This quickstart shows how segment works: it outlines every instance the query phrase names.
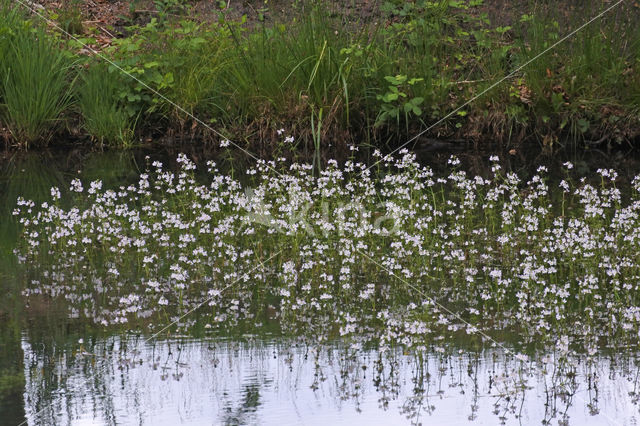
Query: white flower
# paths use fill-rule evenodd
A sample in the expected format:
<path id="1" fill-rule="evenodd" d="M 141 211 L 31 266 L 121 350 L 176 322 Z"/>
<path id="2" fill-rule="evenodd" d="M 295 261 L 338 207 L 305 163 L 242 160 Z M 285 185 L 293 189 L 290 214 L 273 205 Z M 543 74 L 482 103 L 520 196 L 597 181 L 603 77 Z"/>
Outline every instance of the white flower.
<path id="1" fill-rule="evenodd" d="M 76 178 L 72 180 L 71 183 L 70 191 L 75 192 L 81 193 L 83 191 L 83 187 L 81 181 L 78 179 Z"/>
<path id="2" fill-rule="evenodd" d="M 61 194 L 59 189 L 56 187 L 51 187 L 51 197 L 56 200 L 58 200 L 61 198 Z"/>
<path id="3" fill-rule="evenodd" d="M 452 166 L 457 166 L 461 164 L 461 162 L 456 156 L 452 156 L 448 159 L 447 163 Z"/>

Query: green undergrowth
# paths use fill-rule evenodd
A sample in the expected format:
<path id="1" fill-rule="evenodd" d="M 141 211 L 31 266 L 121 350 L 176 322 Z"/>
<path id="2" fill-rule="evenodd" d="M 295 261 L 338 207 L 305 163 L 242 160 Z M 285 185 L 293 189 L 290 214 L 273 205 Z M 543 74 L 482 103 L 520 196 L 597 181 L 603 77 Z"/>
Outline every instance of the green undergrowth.
<path id="1" fill-rule="evenodd" d="M 63 112 L 68 109 L 71 102 L 70 89 L 72 82 L 68 79 L 71 66 L 71 59 L 67 51 L 58 49 L 50 38 L 46 36 L 43 28 L 31 29 L 26 23 L 18 22 L 11 32 L 4 30 L 4 40 L 2 69 L 0 73 L 3 77 L 1 90 L 3 103 L 0 107 L 0 116 L 9 129 L 16 144 L 25 147 L 39 141 L 47 141 L 55 128 L 61 121 Z"/>
<path id="2" fill-rule="evenodd" d="M 79 111 L 83 118 L 83 127 L 95 140 L 100 145 L 107 144 L 113 146 L 129 147 L 132 142 L 133 136 L 133 117 L 129 115 L 118 95 L 122 84 L 122 76 L 116 72 L 109 69 L 101 63 L 95 64 L 82 75 L 82 81 L 78 88 L 77 98 Z"/>
<path id="3" fill-rule="evenodd" d="M 437 122 L 427 137 L 489 139 L 512 144 L 531 136 L 550 148 L 568 140 L 578 145 L 621 144 L 635 140 L 639 134 L 640 80 L 640 30 L 634 24 L 635 6 L 623 4 L 620 10 L 600 19 L 543 55 L 537 56 L 605 7 L 595 0 L 569 17 L 536 2 L 516 13 L 517 19 L 509 26 L 491 22 L 482 9 L 482 1 L 419 1 L 411 2 L 383 1 L 372 18 L 359 18 L 335 12 L 335 5 L 316 1 L 296 2 L 285 19 L 267 20 L 262 16 L 237 18 L 224 8 L 203 20 L 183 2 L 156 2 L 157 14 L 146 22 L 134 25 L 100 49 L 101 55 L 89 54 L 83 43 L 98 47 L 95 31 L 89 28 L 78 40 L 39 28 L 41 24 L 5 4 L 2 13 L 8 17 L 0 26 L 0 51 L 5 59 L 0 74 L 1 121 L 11 132 L 5 139 L 16 145 L 45 144 L 54 130 L 81 136 L 101 146 L 125 147 L 159 135 L 200 143 L 220 139 L 213 129 L 257 152 L 281 152 L 283 148 L 275 133 L 283 127 L 297 138 L 287 149 L 320 157 L 320 153 L 344 151 L 349 143 L 388 149 Z M 67 27 L 78 20 L 59 14 L 53 17 Z M 449 117 L 449 113 L 476 96 L 476 100 Z M 38 93 L 24 95 L 23 85 Z M 509 75 L 508 79 L 493 88 L 494 83 Z M 83 30 L 74 24 L 73 33 Z"/>

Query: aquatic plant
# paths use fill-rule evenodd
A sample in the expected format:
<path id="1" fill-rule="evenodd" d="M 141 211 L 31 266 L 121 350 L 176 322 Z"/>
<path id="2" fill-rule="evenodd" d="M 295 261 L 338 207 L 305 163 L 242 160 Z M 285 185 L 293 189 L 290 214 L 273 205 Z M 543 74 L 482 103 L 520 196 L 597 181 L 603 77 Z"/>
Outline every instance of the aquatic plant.
<path id="1" fill-rule="evenodd" d="M 134 333 L 83 340 L 58 338 L 53 345 L 49 335 L 31 336 L 29 343 L 24 342 L 26 411 L 33 414 L 37 409 L 40 423 L 57 424 L 82 419 L 114 419 L 119 423 L 128 423 L 142 416 L 153 424 L 175 418 L 180 422 L 196 423 L 216 418 L 219 423 L 258 423 L 275 411 L 279 417 L 313 422 L 318 415 L 316 410 L 298 410 L 309 399 L 328 418 L 333 411 L 342 419 L 352 418 L 356 424 L 378 412 L 384 416 L 384 423 L 419 425 L 444 419 L 449 423 L 464 424 L 468 421 L 506 423 L 516 420 L 528 424 L 550 424 L 556 419 L 566 425 L 591 423 L 603 419 L 633 418 L 638 404 L 637 383 L 638 366 L 631 355 L 598 356 L 589 361 L 583 356 L 563 357 L 555 346 L 527 364 L 498 348 L 453 351 L 436 343 L 429 350 L 407 352 L 398 347 L 384 351 L 337 342 L 321 345 L 296 339 L 267 338 L 201 339 L 175 338 L 150 342 Z M 247 374 L 251 374 L 251 384 L 246 383 Z M 123 377 L 122 369 L 130 373 Z M 247 394 L 261 397 L 247 398 Z M 135 397 L 136 404 L 128 404 Z"/>
<path id="2" fill-rule="evenodd" d="M 542 342 L 568 335 L 571 343 L 593 351 L 596 336 L 614 345 L 636 343 L 640 318 L 638 245 L 640 240 L 640 178 L 635 179 L 627 199 L 616 186 L 616 172 L 599 169 L 600 185 L 571 180 L 568 173 L 557 189 L 548 187 L 545 167 L 526 182 L 513 173 L 502 173 L 498 163 L 493 163 L 493 177 L 467 176 L 452 158 L 450 175 L 437 176 L 405 151 L 399 159 L 381 157 L 380 171 L 374 179 L 365 165 L 348 161 L 341 168 L 334 161 L 316 177 L 311 165 L 261 162 L 247 172 L 249 182 L 243 183 L 218 171 L 214 163 L 209 163 L 209 184 L 197 183 L 194 164 L 183 155 L 177 159 L 182 168 L 174 174 L 155 161 L 134 186 L 106 189 L 99 180 L 86 184 L 74 178 L 65 203 L 60 190 L 52 187 L 52 200 L 39 205 L 21 198 L 14 213 L 23 225 L 21 246 L 15 251 L 28 273 L 24 296 L 48 295 L 67 299 L 72 317 L 85 317 L 105 326 L 129 322 L 154 328 L 151 319 L 178 320 L 183 329 L 258 326 L 275 318 L 285 334 L 305 330 L 323 340 L 336 336 L 411 346 L 452 333 L 515 333 L 523 343 Z M 196 313 L 181 319 L 182 314 L 204 304 Z"/>

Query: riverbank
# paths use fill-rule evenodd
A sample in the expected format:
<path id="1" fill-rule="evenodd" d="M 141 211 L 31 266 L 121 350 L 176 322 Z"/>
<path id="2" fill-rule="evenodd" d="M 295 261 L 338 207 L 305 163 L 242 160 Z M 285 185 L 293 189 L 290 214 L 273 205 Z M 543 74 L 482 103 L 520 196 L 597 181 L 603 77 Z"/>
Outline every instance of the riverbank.
<path id="1" fill-rule="evenodd" d="M 0 82 L 0 131 L 6 146 L 23 148 L 68 143 L 98 147 L 128 148 L 139 145 L 190 143 L 215 148 L 226 138 L 259 156 L 340 157 L 353 146 L 391 150 L 426 128 L 430 129 L 412 145 L 415 149 L 436 139 L 497 142 L 504 147 L 538 143 L 552 150 L 561 145 L 624 147 L 635 145 L 640 134 L 640 29 L 632 24 L 639 14 L 636 5 L 626 2 L 545 55 L 532 59 L 612 3 L 594 1 L 576 11 L 569 6 L 551 11 L 534 2 L 497 9 L 495 2 L 351 2 L 348 6 L 331 2 L 245 3 L 161 1 L 150 3 L 103 3 L 91 17 L 80 2 L 35 9 L 74 36 L 63 35 L 55 26 L 4 2 L 2 14 L 8 17 L 0 26 Z M 494 83 L 513 73 L 512 77 L 489 90 Z M 475 101 L 457 112 L 456 108 L 477 97 Z"/>

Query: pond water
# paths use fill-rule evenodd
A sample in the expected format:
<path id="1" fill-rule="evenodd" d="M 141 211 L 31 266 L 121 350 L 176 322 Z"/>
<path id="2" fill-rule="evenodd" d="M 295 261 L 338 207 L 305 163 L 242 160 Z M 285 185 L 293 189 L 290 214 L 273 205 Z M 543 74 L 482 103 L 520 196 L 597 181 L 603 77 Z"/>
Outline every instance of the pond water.
<path id="1" fill-rule="evenodd" d="M 420 359 L 396 350 L 382 354 L 374 350 L 355 349 L 338 345 L 327 345 L 322 348 L 267 338 L 235 339 L 181 339 L 146 342 L 140 337 L 115 337 L 85 341 L 82 349 L 71 343 L 54 356 L 56 366 L 47 367 L 53 354 L 48 354 L 25 334 L 22 342 L 26 376 L 24 397 L 26 416 L 29 424 L 274 424 L 450 424 L 530 424 L 561 423 L 570 420 L 572 424 L 636 424 L 639 416 L 636 400 L 638 366 L 617 357 L 597 359 L 591 367 L 572 359 L 569 365 L 559 366 L 552 359 L 541 362 L 530 376 L 499 349 L 476 353 L 426 354 Z M 526 389 L 515 390 L 505 373 L 516 377 L 523 373 L 527 381 Z M 575 376 L 563 374 L 574 370 Z"/>
<path id="2" fill-rule="evenodd" d="M 136 184 L 146 165 L 157 159 L 177 171 L 177 152 L 129 153 L 35 153 L 6 156 L 0 164 L 0 280 L 4 296 L 0 303 L 0 424 L 89 424 L 573 424 L 634 425 L 640 420 L 640 374 L 638 342 L 619 332 L 573 335 L 570 324 L 557 323 L 563 331 L 538 346 L 532 345 L 540 335 L 522 337 L 511 328 L 497 326 L 498 321 L 508 323 L 511 313 L 472 323 L 485 331 L 462 333 L 459 327 L 412 332 L 411 336 L 425 334 L 416 345 L 396 330 L 397 341 L 374 342 L 370 335 L 385 334 L 365 323 L 350 322 L 349 315 L 370 314 L 359 308 L 371 299 L 367 296 L 349 308 L 346 322 L 335 325 L 323 315 L 293 318 L 268 295 L 246 310 L 261 319 L 258 323 L 245 313 L 244 319 L 228 323 L 217 311 L 208 316 L 198 310 L 200 300 L 194 295 L 177 313 L 163 310 L 134 317 L 138 313 L 127 304 L 129 323 L 118 324 L 111 312 L 94 315 L 93 306 L 61 294 L 52 298 L 39 295 L 52 289 L 40 285 L 44 271 L 61 272 L 54 264 L 43 269 L 30 261 L 21 265 L 13 251 L 19 243 L 17 217 L 11 214 L 19 195 L 39 203 L 51 200 L 51 186 L 66 188 L 79 176 L 85 183 L 100 178 L 104 189 Z M 640 168 L 634 156 L 594 154 L 573 159 L 575 178 L 600 179 L 595 170 L 606 166 L 620 172 L 619 186 L 629 185 Z M 503 155 L 500 167 L 530 178 L 543 161 L 540 157 Z M 84 291 L 77 283 L 109 273 L 107 266 L 86 272 L 87 268 L 73 269 L 78 277 L 54 278 L 83 299 Z M 458 154 L 470 175 L 489 176 L 493 164 L 483 153 Z M 431 164 L 436 172 L 446 168 L 447 153 L 431 153 L 421 161 Z M 565 159 L 544 158 L 553 178 Z M 252 273 L 254 263 L 239 260 L 228 266 Z M 264 283 L 274 278 L 274 269 L 257 269 Z M 407 310 L 407 318 L 424 320 L 426 313 Z M 448 292 L 437 300 L 465 300 Z M 179 319 L 180 328 L 163 330 L 171 321 Z M 196 152 L 189 156 L 204 165 L 205 157 Z M 172 274 L 180 271 L 159 268 L 156 273 Z M 64 264 L 64 260 L 53 257 L 54 263 Z M 358 278 L 372 280 L 360 271 Z M 593 337 L 598 344 L 583 343 Z M 30 298 L 22 291 L 29 287 Z M 64 257 L 76 255 L 66 250 Z M 163 293 L 169 301 L 173 293 Z M 148 291 L 134 296 L 147 297 Z M 121 292 L 114 300 L 122 302 Z"/>

